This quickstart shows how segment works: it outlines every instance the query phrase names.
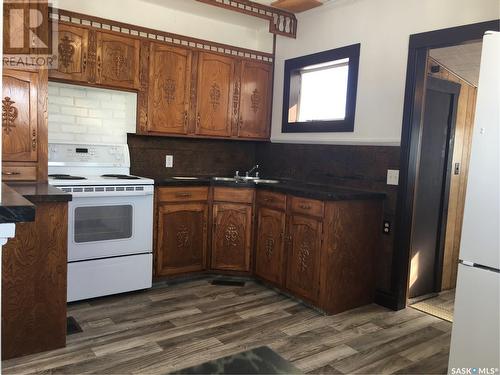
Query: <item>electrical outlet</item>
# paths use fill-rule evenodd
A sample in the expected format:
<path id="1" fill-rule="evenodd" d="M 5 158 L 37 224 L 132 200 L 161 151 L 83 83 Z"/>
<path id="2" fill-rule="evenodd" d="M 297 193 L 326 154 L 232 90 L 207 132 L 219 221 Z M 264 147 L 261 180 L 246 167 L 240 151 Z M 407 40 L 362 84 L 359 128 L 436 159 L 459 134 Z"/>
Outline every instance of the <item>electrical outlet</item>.
<path id="1" fill-rule="evenodd" d="M 387 235 L 389 235 L 391 231 L 391 224 L 389 220 L 384 220 L 383 223 L 383 233 Z"/>
<path id="2" fill-rule="evenodd" d="M 398 185 L 399 183 L 399 170 L 393 170 L 389 169 L 388 171 L 387 169 L 387 185 Z"/>
<path id="3" fill-rule="evenodd" d="M 165 158 L 165 167 L 168 168 L 173 168 L 173 155 L 166 155 Z"/>

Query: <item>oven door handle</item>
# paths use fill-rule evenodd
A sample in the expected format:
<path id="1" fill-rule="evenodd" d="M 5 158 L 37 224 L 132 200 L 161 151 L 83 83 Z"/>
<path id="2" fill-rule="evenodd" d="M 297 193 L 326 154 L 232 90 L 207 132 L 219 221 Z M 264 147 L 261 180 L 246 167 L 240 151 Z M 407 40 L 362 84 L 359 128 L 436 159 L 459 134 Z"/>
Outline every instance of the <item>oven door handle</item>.
<path id="1" fill-rule="evenodd" d="M 79 197 L 96 197 L 94 198 L 103 197 L 115 197 L 138 196 L 146 196 L 153 195 L 153 191 L 144 191 L 142 192 L 68 192 L 68 194 L 72 194 L 71 195 L 76 198 Z"/>

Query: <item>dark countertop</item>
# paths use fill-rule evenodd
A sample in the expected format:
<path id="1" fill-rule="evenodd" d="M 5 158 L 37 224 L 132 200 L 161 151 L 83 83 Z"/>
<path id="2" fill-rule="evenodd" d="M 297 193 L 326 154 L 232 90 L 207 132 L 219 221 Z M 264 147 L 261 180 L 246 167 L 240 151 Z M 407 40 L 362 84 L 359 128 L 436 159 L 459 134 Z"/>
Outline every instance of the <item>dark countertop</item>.
<path id="1" fill-rule="evenodd" d="M 276 192 L 292 194 L 296 196 L 314 199 L 330 201 L 341 200 L 385 199 L 385 193 L 358 190 L 344 187 L 307 183 L 293 180 L 279 179 L 280 183 L 260 183 L 256 184 L 252 182 L 215 181 L 210 177 L 203 176 L 195 180 L 180 180 L 171 178 L 155 181 L 156 186 L 221 186 L 263 189 Z"/>
<path id="2" fill-rule="evenodd" d="M 0 205 L 0 223 L 31 222 L 35 220 L 35 205 L 13 189 L 4 183 L 2 185 L 2 193 Z"/>
<path id="3" fill-rule="evenodd" d="M 7 185 L 14 190 L 19 194 L 32 203 L 63 202 L 68 202 L 72 200 L 72 195 L 64 192 L 57 188 L 46 183 L 28 182 L 14 182 Z"/>

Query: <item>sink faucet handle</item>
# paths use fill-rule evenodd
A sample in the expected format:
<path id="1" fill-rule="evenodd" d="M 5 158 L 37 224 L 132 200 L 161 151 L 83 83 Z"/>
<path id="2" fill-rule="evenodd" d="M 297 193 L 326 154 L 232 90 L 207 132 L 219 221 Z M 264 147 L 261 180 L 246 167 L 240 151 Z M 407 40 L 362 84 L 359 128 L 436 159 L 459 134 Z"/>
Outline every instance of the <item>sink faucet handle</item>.
<path id="1" fill-rule="evenodd" d="M 235 177 L 239 177 L 239 171 L 237 170 L 235 174 Z"/>

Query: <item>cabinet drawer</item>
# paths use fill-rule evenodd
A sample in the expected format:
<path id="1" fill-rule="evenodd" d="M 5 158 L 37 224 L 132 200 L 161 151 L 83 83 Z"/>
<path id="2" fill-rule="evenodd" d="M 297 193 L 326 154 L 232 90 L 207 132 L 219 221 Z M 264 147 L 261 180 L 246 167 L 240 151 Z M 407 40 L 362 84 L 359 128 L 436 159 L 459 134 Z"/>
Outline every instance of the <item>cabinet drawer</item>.
<path id="1" fill-rule="evenodd" d="M 262 206 L 266 206 L 275 208 L 281 210 L 286 210 L 286 195 L 284 194 L 267 191 L 257 191 L 257 203 Z"/>
<path id="2" fill-rule="evenodd" d="M 290 204 L 292 212 L 318 217 L 323 217 L 324 209 L 324 203 L 321 201 L 304 198 L 296 197 L 291 197 L 291 204 Z"/>
<path id="3" fill-rule="evenodd" d="M 170 188 L 158 188 L 158 202 L 175 202 L 198 201 L 204 201 L 208 200 L 208 187 L 174 187 Z"/>
<path id="4" fill-rule="evenodd" d="M 37 181 L 37 167 L 33 166 L 6 166 L 4 165 L 2 169 L 2 180 L 7 181 Z"/>
<path id="5" fill-rule="evenodd" d="M 214 189 L 214 201 L 222 201 L 238 203 L 246 203 L 250 204 L 253 203 L 254 197 L 254 189 L 242 188 L 228 188 L 220 187 Z"/>

